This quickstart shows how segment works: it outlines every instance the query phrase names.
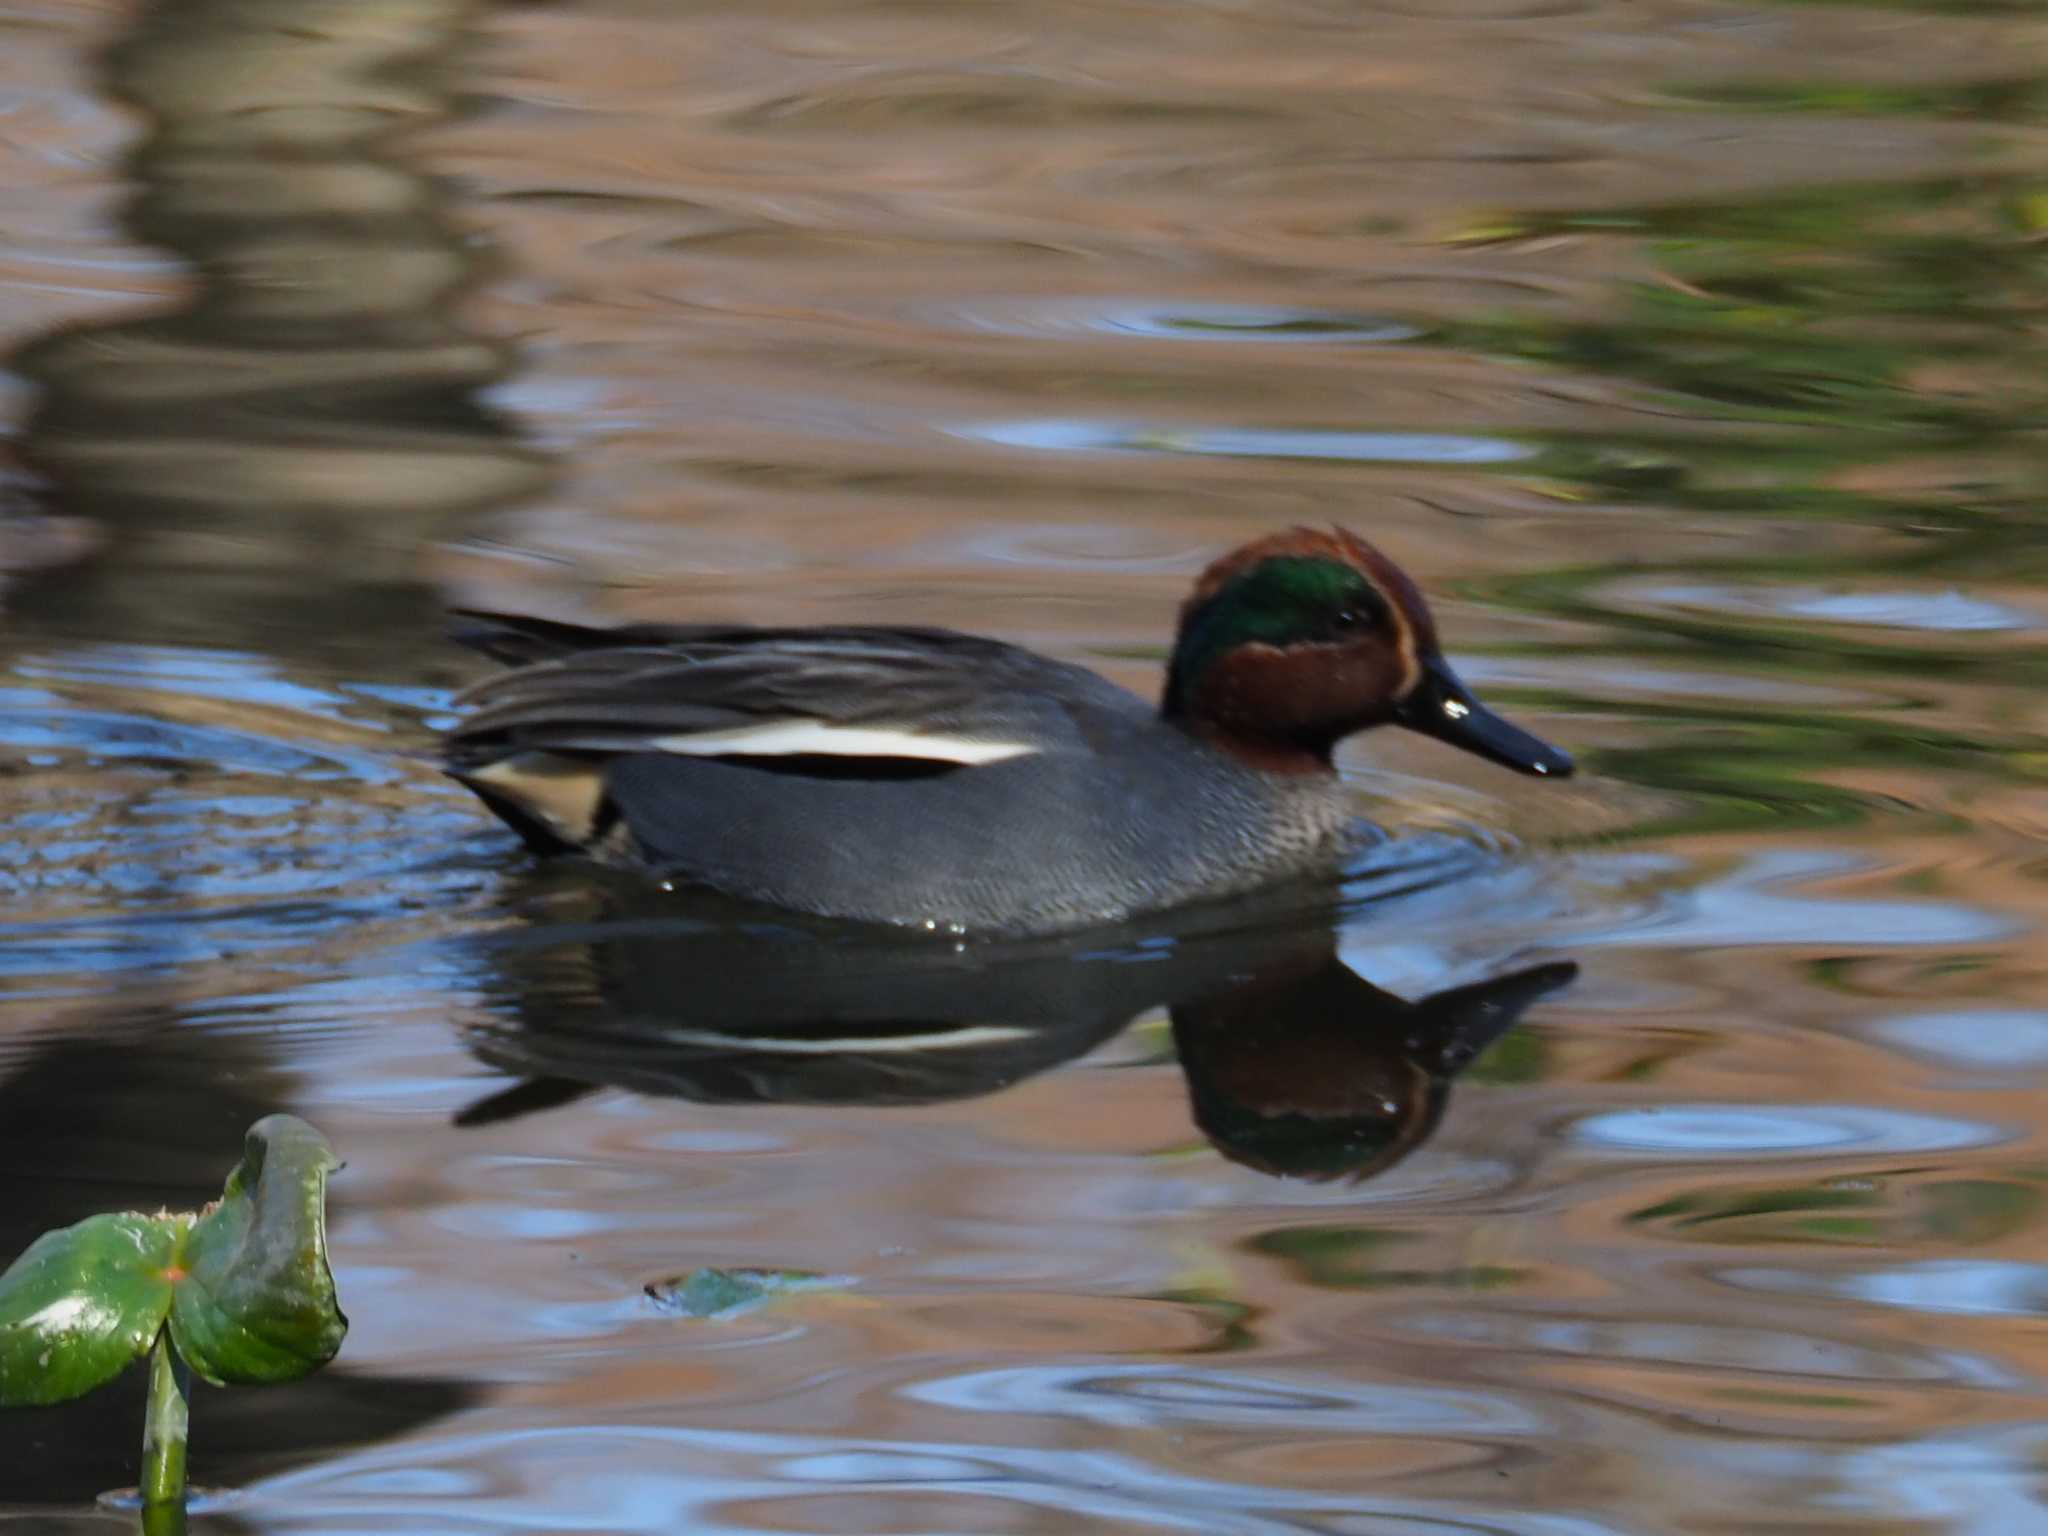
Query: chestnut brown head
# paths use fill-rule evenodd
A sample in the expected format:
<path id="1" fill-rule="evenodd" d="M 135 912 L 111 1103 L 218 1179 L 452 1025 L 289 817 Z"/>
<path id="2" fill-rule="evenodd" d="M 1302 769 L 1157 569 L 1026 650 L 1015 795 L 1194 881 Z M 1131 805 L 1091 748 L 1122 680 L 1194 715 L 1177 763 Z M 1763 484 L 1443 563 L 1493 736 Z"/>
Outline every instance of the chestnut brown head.
<path id="1" fill-rule="evenodd" d="M 1573 768 L 1570 757 L 1489 711 L 1459 681 L 1441 654 L 1433 619 L 1416 585 L 1378 550 L 1349 531 L 1298 528 L 1253 542 L 1216 561 L 1203 574 L 1183 608 L 1162 713 L 1227 749 L 1271 764 L 1327 764 L 1337 741 L 1360 730 L 1393 722 L 1528 774 L 1564 778 Z"/>

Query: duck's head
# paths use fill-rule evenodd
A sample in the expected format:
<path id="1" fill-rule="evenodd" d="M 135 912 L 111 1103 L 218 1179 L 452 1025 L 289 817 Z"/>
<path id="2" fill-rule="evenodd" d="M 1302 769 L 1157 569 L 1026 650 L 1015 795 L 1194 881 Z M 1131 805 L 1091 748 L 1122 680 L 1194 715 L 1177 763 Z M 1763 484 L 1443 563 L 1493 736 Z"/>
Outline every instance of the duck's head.
<path id="1" fill-rule="evenodd" d="M 1209 565 L 1183 607 L 1162 712 L 1218 746 L 1270 768 L 1303 770 L 1327 766 L 1336 743 L 1356 731 L 1397 723 L 1527 774 L 1562 778 L 1574 771 L 1571 757 L 1491 712 L 1461 683 L 1442 656 L 1432 615 L 1414 582 L 1374 547 L 1347 530 L 1297 528 L 1247 544 Z"/>

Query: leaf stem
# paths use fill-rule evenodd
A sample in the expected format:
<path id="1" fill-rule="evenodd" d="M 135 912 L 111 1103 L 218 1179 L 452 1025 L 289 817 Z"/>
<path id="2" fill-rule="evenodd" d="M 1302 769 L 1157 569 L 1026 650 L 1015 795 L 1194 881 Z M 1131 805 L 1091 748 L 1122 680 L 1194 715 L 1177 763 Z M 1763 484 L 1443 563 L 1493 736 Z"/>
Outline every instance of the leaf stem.
<path id="1" fill-rule="evenodd" d="M 186 1496 L 186 1468 L 189 1413 L 189 1370 L 175 1353 L 167 1326 L 159 1331 L 151 1356 L 149 1395 L 146 1415 L 140 1493 L 143 1505 L 174 1504 L 182 1507 Z"/>
<path id="2" fill-rule="evenodd" d="M 187 1512 L 184 1503 L 143 1504 L 140 1511 L 142 1536 L 187 1536 Z"/>

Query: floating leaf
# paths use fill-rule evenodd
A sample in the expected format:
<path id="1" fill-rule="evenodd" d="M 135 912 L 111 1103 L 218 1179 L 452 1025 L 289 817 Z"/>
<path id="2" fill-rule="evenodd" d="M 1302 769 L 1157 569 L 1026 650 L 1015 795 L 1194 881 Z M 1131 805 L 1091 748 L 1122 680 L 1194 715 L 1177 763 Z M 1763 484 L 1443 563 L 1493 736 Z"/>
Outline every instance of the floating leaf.
<path id="1" fill-rule="evenodd" d="M 339 1165 L 325 1139 L 308 1123 L 288 1115 L 272 1115 L 256 1123 L 248 1132 L 242 1161 L 228 1178 L 222 1199 L 193 1225 L 182 1256 L 184 1273 L 172 1303 L 170 1323 L 177 1350 L 196 1373 L 214 1384 L 283 1382 L 302 1377 L 334 1357 L 348 1326 L 339 1309 L 325 1244 L 324 1204 L 327 1175 Z"/>
<path id="2" fill-rule="evenodd" d="M 787 1270 L 703 1268 L 678 1277 L 647 1284 L 646 1293 L 662 1311 L 694 1318 L 728 1318 L 750 1310 L 784 1292 L 833 1288 L 845 1285 L 848 1281 L 812 1272 Z"/>
<path id="3" fill-rule="evenodd" d="M 104 1385 L 149 1350 L 171 1309 L 178 1247 L 190 1217 L 102 1214 L 41 1236 L 0 1277 L 0 1406 L 37 1406 L 65 1401 Z"/>

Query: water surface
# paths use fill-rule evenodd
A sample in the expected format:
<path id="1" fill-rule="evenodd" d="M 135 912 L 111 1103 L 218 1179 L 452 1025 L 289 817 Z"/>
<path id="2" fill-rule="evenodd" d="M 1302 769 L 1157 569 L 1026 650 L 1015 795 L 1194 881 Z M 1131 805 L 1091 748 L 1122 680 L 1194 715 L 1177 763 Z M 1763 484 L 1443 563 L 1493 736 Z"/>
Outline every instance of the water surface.
<path id="1" fill-rule="evenodd" d="M 2040 1526 L 2048 1007 L 2039 956 L 2048 655 L 2040 441 L 2048 82 L 2035 15 L 1994 1 L 1114 4 L 473 5 L 458 0 L 33 0 L 0 8 L 0 307 L 8 446 L 47 488 L 0 522 L 1 1250 L 96 1208 L 205 1199 L 260 1113 L 291 1108 L 340 1148 L 331 1233 L 351 1335 L 336 1368 L 298 1387 L 199 1397 L 194 1474 L 237 1493 L 194 1527 L 221 1532 L 1298 1532 L 1568 1536 L 1847 1530 L 2002 1536 Z M 1368 532 L 1423 580 L 1467 678 L 1583 762 L 1569 785 L 1524 782 L 1418 739 L 1357 742 L 1342 759 L 1362 806 L 1394 833 L 1335 893 L 1047 945 L 918 949 L 541 872 L 430 763 L 430 734 L 473 665 L 440 640 L 448 602 L 579 616 L 953 623 L 1035 645 L 1152 692 L 1177 599 L 1208 555 L 1262 530 L 1336 519 Z M 121 1395 L 10 1420 L 0 1517 L 40 1531 L 110 1529 L 91 1495 L 133 1476 L 135 1381 Z M 708 1267 L 828 1276 L 735 1317 L 681 1317 L 645 1288 Z"/>

